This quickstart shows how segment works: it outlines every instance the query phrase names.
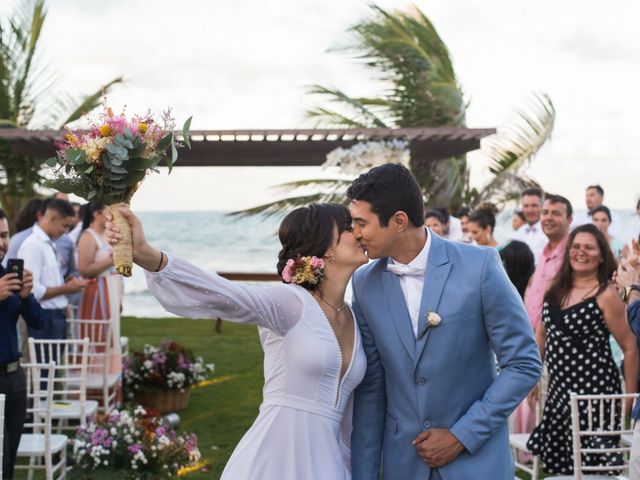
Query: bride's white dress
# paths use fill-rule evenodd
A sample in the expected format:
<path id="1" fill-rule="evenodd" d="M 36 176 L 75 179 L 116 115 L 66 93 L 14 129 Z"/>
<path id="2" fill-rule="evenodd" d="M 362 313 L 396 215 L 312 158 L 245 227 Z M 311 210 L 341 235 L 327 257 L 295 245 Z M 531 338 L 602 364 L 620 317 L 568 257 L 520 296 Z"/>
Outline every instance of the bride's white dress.
<path id="1" fill-rule="evenodd" d="M 296 285 L 252 286 L 227 280 L 202 270 L 179 258 L 169 257 L 167 266 L 159 273 L 146 272 L 149 289 L 167 311 L 190 318 L 221 318 L 238 323 L 256 324 L 265 354 L 263 400 L 258 417 L 239 443 L 226 466 L 221 478 L 225 480 L 314 480 L 350 480 L 350 448 L 352 392 L 362 379 L 366 368 L 366 360 L 362 347 L 360 334 L 354 318 L 354 338 L 353 353 L 347 370 L 341 380 L 342 353 L 332 327 L 318 304 L 308 291 Z"/>

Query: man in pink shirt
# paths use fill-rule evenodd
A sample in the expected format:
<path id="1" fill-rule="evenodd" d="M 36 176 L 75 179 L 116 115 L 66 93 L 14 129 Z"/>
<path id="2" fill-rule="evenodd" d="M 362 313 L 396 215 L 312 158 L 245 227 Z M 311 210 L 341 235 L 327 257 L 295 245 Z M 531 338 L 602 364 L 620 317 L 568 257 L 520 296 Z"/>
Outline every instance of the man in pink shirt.
<path id="1" fill-rule="evenodd" d="M 547 195 L 542 206 L 541 219 L 541 227 L 548 240 L 539 259 L 526 291 L 524 301 L 534 333 L 540 321 L 544 296 L 561 266 L 571 226 L 573 210 L 570 201 L 559 195 Z M 530 433 L 535 425 L 535 414 L 525 399 L 514 412 L 513 433 Z M 521 462 L 526 462 L 530 460 L 530 454 L 519 453 L 518 457 Z"/>
<path id="2" fill-rule="evenodd" d="M 543 233 L 547 236 L 548 242 L 544 248 L 525 294 L 524 301 L 534 332 L 540 321 L 544 295 L 561 266 L 572 220 L 573 211 L 570 201 L 559 195 L 547 195 L 543 204 L 541 218 L 541 225 Z"/>

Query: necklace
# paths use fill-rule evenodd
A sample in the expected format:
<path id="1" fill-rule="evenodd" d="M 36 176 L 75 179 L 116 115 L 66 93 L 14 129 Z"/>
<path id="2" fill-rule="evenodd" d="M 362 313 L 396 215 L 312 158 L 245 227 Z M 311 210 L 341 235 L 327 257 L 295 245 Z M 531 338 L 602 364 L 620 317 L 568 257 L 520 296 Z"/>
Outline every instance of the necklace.
<path id="1" fill-rule="evenodd" d="M 346 306 L 344 302 L 343 302 L 341 307 L 339 309 L 328 302 L 322 297 L 319 297 L 320 300 L 333 309 L 336 313 L 340 313 L 345 307 Z"/>

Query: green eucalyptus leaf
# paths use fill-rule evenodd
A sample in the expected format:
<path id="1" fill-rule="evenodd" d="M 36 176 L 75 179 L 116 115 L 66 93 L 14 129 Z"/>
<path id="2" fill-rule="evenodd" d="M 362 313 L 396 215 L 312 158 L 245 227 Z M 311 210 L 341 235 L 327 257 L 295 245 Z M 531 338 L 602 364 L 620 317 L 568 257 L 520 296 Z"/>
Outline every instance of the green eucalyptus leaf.
<path id="1" fill-rule="evenodd" d="M 121 174 L 126 174 L 128 173 L 127 169 L 119 166 L 113 166 L 111 170 L 112 173 Z"/>
<path id="2" fill-rule="evenodd" d="M 141 181 L 145 178 L 146 174 L 146 171 L 132 171 L 127 175 L 126 182 L 127 184 L 132 185 Z"/>
<path id="3" fill-rule="evenodd" d="M 47 166 L 52 167 L 52 168 L 56 166 L 58 162 L 58 159 L 55 157 L 51 157 L 47 159 L 46 158 L 45 162 Z"/>
<path id="4" fill-rule="evenodd" d="M 173 133 L 167 133 L 158 143 L 156 149 L 157 151 L 162 152 L 166 151 L 167 148 L 172 144 L 173 140 Z"/>
<path id="5" fill-rule="evenodd" d="M 114 159 L 123 160 L 128 158 L 128 153 L 127 149 L 119 145 L 115 144 L 108 144 L 107 146 L 107 150 L 112 156 L 112 160 Z"/>
<path id="6" fill-rule="evenodd" d="M 86 152 L 81 149 L 67 149 L 66 154 L 68 162 L 72 165 L 76 165 L 80 164 L 84 162 L 86 157 Z"/>
<path id="7" fill-rule="evenodd" d="M 89 173 L 93 172 L 94 168 L 94 167 L 95 166 L 91 165 L 84 171 L 85 174 L 89 174 Z"/>
<path id="8" fill-rule="evenodd" d="M 182 129 L 184 140 L 185 145 L 186 145 L 190 150 L 191 146 L 189 135 L 190 125 L 191 127 L 192 116 L 190 116 L 185 122 Z"/>

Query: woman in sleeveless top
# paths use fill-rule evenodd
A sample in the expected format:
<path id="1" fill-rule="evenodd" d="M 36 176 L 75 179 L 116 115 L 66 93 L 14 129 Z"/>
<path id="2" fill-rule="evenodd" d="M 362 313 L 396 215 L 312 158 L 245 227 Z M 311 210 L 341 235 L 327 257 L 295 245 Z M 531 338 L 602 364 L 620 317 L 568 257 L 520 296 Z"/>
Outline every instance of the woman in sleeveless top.
<path id="1" fill-rule="evenodd" d="M 366 360 L 358 327 L 351 309 L 344 303 L 344 293 L 353 272 L 367 261 L 366 254 L 351 232 L 351 216 L 342 204 L 314 204 L 291 211 L 280 224 L 279 237 L 282 244 L 277 269 L 284 283 L 263 287 L 225 280 L 186 261 L 153 248 L 145 240 L 141 222 L 128 210 L 120 209 L 132 226 L 133 261 L 145 269 L 150 291 L 168 311 L 190 318 L 223 318 L 234 322 L 257 325 L 264 352 L 264 375 L 263 400 L 257 419 L 240 441 L 220 477 L 224 480 L 350 480 L 350 452 L 352 392 L 362 379 L 366 368 Z M 118 238 L 117 226 L 109 224 L 108 237 L 115 243 Z"/>
<path id="2" fill-rule="evenodd" d="M 95 280 L 85 288 L 78 307 L 77 318 L 99 320 L 111 319 L 112 337 L 113 339 L 109 361 L 109 373 L 120 373 L 122 369 L 122 358 L 119 341 L 120 335 L 120 316 L 122 293 L 123 287 L 121 277 L 115 273 L 111 247 L 104 236 L 105 230 L 107 206 L 100 203 L 91 203 L 86 206 L 83 221 L 83 230 L 78 241 L 78 271 L 85 278 Z M 80 339 L 86 332 L 76 332 Z"/>
<path id="3" fill-rule="evenodd" d="M 609 333 L 613 335 L 624 353 L 625 361 L 624 377 L 627 392 L 637 392 L 638 356 L 635 338 L 626 321 L 624 306 L 610 280 L 617 265 L 604 235 L 593 225 L 587 224 L 576 228 L 569 237 L 562 266 L 545 296 L 542 313 L 542 320 L 536 331 L 536 338 L 542 357 L 545 361 L 549 377 L 547 397 L 540 424 L 535 428 L 528 442 L 529 449 L 535 454 L 541 456 L 545 473 L 573 474 L 573 457 L 570 404 L 570 393 L 585 394 L 621 394 L 620 374 L 614 362 L 609 342 Z M 623 459 L 617 454 L 592 454 L 583 455 L 583 465 L 595 466 L 620 465 Z M 588 436 L 581 439 L 583 447 L 598 448 L 619 442 L 618 436 Z M 587 426 L 586 413 L 580 420 L 581 427 Z M 605 410 L 604 418 L 611 419 L 611 412 Z M 595 419 L 601 414 L 598 410 L 594 415 Z M 620 423 L 618 417 L 612 427 Z"/>

